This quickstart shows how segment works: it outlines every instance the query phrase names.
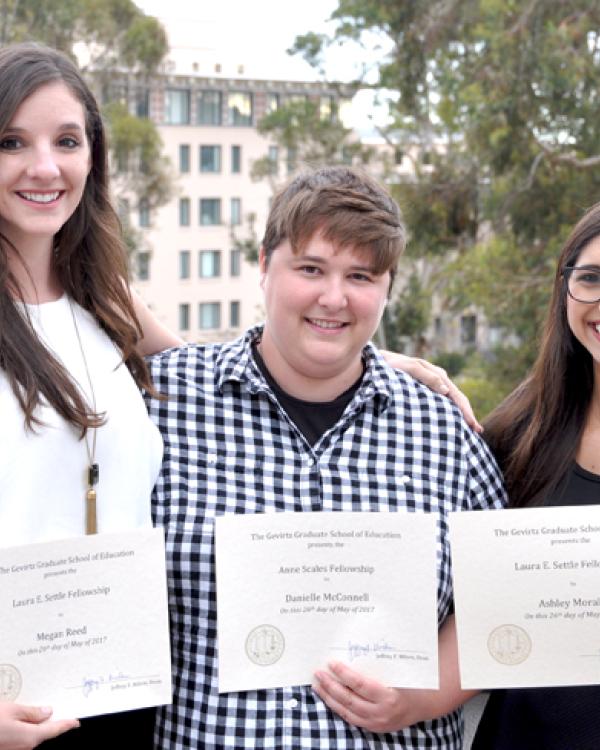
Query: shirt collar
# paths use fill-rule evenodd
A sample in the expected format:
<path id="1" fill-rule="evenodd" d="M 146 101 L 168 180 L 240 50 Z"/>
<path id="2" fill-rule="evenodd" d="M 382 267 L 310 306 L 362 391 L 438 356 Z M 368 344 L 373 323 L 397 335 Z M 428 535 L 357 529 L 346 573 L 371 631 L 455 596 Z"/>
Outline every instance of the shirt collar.
<path id="1" fill-rule="evenodd" d="M 260 324 L 249 329 L 237 340 L 223 347 L 217 359 L 217 385 L 221 392 L 228 382 L 246 383 L 251 393 L 262 390 L 271 392 L 269 387 L 252 357 L 252 344 L 260 340 L 264 325 Z M 376 401 L 378 411 L 382 411 L 393 396 L 393 386 L 397 377 L 373 344 L 369 343 L 364 348 L 362 353 L 365 364 L 365 374 L 354 399 L 355 404 L 361 404 L 371 399 Z"/>

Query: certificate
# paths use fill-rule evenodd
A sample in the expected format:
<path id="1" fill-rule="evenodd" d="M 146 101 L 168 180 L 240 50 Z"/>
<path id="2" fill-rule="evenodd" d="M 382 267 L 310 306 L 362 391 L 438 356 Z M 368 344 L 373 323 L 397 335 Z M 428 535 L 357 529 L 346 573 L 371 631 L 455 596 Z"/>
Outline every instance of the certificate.
<path id="1" fill-rule="evenodd" d="M 167 703 L 171 701 L 170 662 L 163 531 L 158 529 L 145 529 L 128 533 L 96 535 L 0 550 L 0 609 L 2 616 L 0 647 L 0 700 L 54 707 L 54 717 L 82 717 Z"/>
<path id="2" fill-rule="evenodd" d="M 450 527 L 461 680 L 463 688 L 470 689 L 598 684 L 600 680 L 600 506 L 576 506 L 459 513 L 451 514 Z"/>
<path id="3" fill-rule="evenodd" d="M 311 684 L 315 669 L 326 668 L 328 661 L 339 660 L 391 686 L 438 688 L 437 635 L 436 518 L 433 514 L 316 512 L 227 515 L 216 518 L 216 562 L 220 692 Z"/>

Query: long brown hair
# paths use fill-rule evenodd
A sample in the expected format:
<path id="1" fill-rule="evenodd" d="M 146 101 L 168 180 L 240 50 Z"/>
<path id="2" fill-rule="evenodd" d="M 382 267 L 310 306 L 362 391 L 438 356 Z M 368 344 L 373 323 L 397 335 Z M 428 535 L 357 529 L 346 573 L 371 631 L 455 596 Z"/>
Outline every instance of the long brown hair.
<path id="1" fill-rule="evenodd" d="M 574 336 L 568 324 L 566 311 L 567 295 L 564 267 L 576 264 L 579 255 L 589 242 L 600 235 L 600 202 L 588 210 L 576 225 L 564 244 L 558 263 L 550 305 L 543 332 L 539 354 L 530 374 L 492 413 L 485 422 L 485 435 L 504 473 L 511 507 L 540 505 L 549 494 L 560 486 L 575 458 L 593 393 L 594 381 L 592 356 Z"/>
<path id="2" fill-rule="evenodd" d="M 127 258 L 118 218 L 110 202 L 108 186 L 108 159 L 105 133 L 97 103 L 73 62 L 60 52 L 41 45 L 26 43 L 8 46 L 0 51 L 0 138 L 6 130 L 20 104 L 42 86 L 57 82 L 63 82 L 83 107 L 90 150 L 91 167 L 80 204 L 54 238 L 53 264 L 58 280 L 67 294 L 95 317 L 101 327 L 118 347 L 138 386 L 151 389 L 150 378 L 144 361 L 136 346 L 142 334 L 128 290 Z M 0 364 L 23 411 L 28 429 L 40 423 L 34 412 L 43 399 L 84 435 L 87 428 L 99 424 L 102 419 L 90 411 L 73 379 L 52 353 L 41 343 L 30 323 L 20 310 L 13 295 L 23 295 L 8 262 L 8 248 L 18 251 L 0 232 Z"/>

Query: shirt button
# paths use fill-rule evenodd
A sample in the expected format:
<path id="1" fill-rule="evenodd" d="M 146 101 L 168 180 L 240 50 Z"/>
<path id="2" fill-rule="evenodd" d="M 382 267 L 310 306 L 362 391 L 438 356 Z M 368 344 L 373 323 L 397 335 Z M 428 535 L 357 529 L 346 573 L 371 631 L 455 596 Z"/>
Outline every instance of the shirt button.
<path id="1" fill-rule="evenodd" d="M 291 698 L 285 702 L 285 707 L 290 710 L 296 708 L 298 705 L 298 700 L 295 698 Z"/>
<path id="2" fill-rule="evenodd" d="M 310 469 L 311 468 L 315 465 L 315 460 L 311 458 L 307 460 L 307 465 Z"/>
<path id="3" fill-rule="evenodd" d="M 410 482 L 410 476 L 406 475 L 403 475 L 400 479 L 400 483 L 402 484 L 406 484 Z"/>

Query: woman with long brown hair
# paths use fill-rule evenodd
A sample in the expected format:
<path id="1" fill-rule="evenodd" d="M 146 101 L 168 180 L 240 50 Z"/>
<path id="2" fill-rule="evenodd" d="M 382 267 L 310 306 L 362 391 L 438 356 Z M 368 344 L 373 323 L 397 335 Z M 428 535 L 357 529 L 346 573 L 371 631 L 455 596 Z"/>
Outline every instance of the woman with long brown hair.
<path id="1" fill-rule="evenodd" d="M 180 342 L 157 323 L 139 301 L 133 301 L 127 282 L 127 261 L 118 221 L 109 199 L 105 134 L 97 104 L 73 63 L 63 54 L 39 45 L 21 44 L 0 50 L 0 547 L 60 539 L 96 531 L 118 531 L 151 525 L 149 497 L 160 467 L 162 446 L 158 432 L 148 418 L 139 389 L 151 387 L 143 355 Z M 0 702 L 0 750 L 28 749 L 77 725 L 76 721 L 51 721 L 49 710 Z M 52 747 L 103 747 L 118 727 L 136 728 L 151 740 L 152 716 L 136 726 L 136 713 L 90 720 L 88 726 L 49 742 Z"/>
<path id="2" fill-rule="evenodd" d="M 511 507 L 595 504 L 600 503 L 600 202 L 587 211 L 568 237 L 558 262 L 553 292 L 538 357 L 530 375 L 486 420 L 484 433 L 503 471 Z M 472 750 L 593 750 L 600 747 L 600 724 L 595 720 L 600 702 L 600 686 L 502 690 L 493 692 L 485 709 Z"/>

